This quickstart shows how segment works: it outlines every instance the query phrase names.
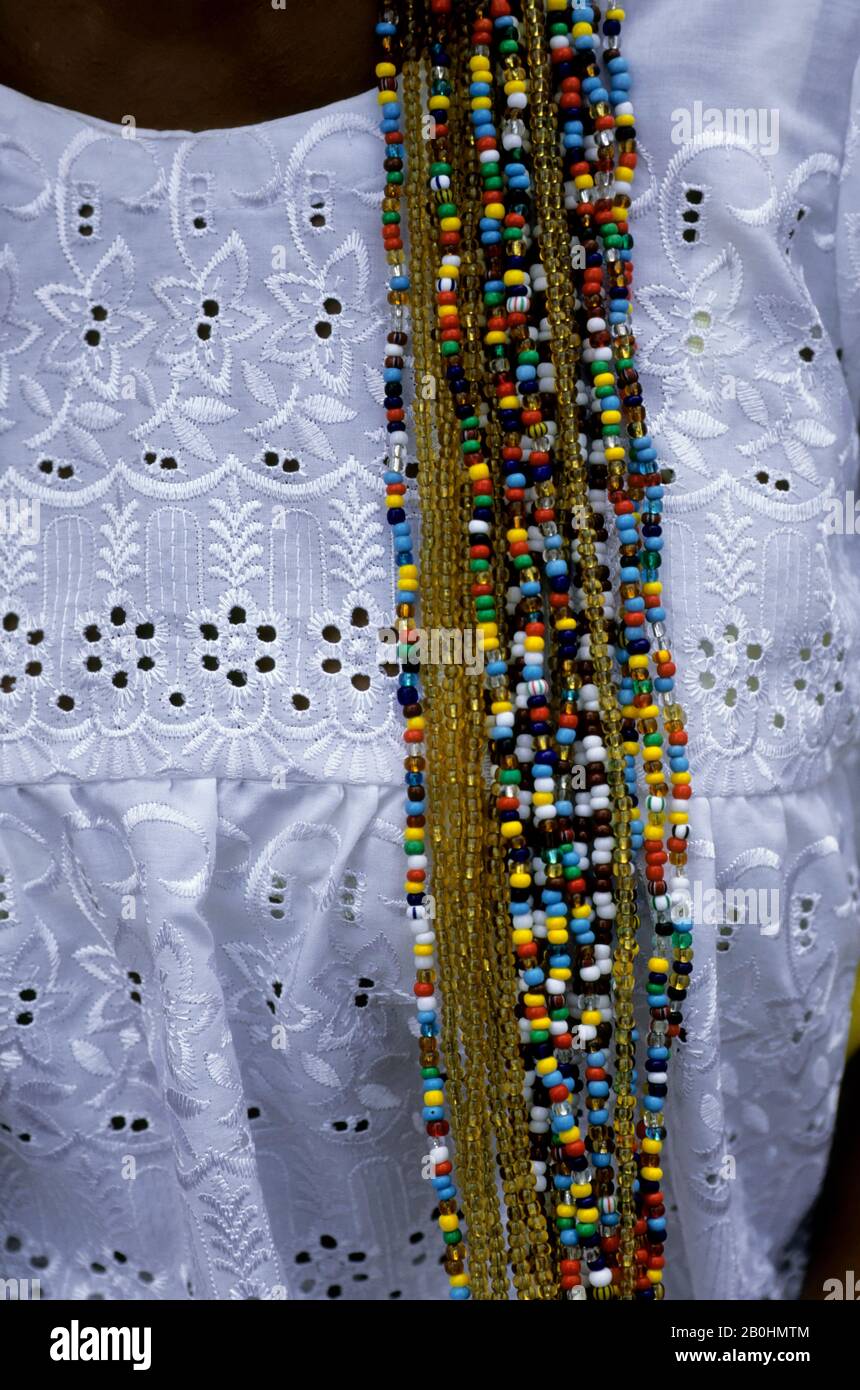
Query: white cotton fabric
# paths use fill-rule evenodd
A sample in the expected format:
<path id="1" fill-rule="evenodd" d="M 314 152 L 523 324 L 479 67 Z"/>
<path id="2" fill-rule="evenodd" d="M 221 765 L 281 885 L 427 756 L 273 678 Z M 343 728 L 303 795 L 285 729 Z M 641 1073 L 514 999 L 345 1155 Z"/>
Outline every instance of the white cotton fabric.
<path id="1" fill-rule="evenodd" d="M 380 482 L 384 264 L 377 231 L 382 159 L 373 94 L 252 128 L 191 135 L 114 126 L 0 91 L 0 768 L 0 1274 L 40 1278 L 44 1298 L 433 1298 L 445 1296 L 431 1196 L 422 1181 L 409 944 L 402 920 L 400 752 L 392 686 L 375 634 L 392 613 L 393 579 Z M 626 22 L 641 154 L 636 189 L 636 331 L 652 429 L 677 477 L 668 506 L 666 582 L 697 788 L 690 874 L 702 905 L 685 1041 L 673 1063 L 668 1119 L 669 1296 L 699 1298 L 793 1298 L 802 1268 L 805 1218 L 826 1166 L 860 937 L 855 831 L 860 535 L 830 533 L 856 493 L 860 330 L 859 23 L 851 0 L 810 3 L 790 19 L 776 2 L 684 8 L 654 0 Z M 757 128 L 735 125 L 733 110 L 761 112 Z"/>

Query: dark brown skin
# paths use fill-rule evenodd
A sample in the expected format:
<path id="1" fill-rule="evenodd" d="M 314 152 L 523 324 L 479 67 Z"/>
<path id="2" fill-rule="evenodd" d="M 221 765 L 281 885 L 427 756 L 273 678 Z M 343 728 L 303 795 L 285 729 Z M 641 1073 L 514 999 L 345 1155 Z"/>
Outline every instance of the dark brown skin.
<path id="1" fill-rule="evenodd" d="M 143 128 L 195 130 L 241 126 L 288 115 L 367 91 L 373 85 L 375 0 L 285 0 L 285 9 L 274 9 L 270 0 L 40 0 L 35 4 L 0 0 L 0 82 L 38 99 L 118 123 L 129 114 Z M 814 1230 L 813 1252 L 804 1298 L 821 1298 L 823 1281 L 852 1268 L 860 1273 L 860 1208 L 856 1201 L 856 1176 L 860 1160 L 860 1056 L 847 1075 L 827 1189 Z"/>
<path id="2" fill-rule="evenodd" d="M 35 98 L 118 123 L 129 114 L 143 128 L 196 130 L 246 125 L 298 112 L 368 91 L 374 84 L 374 35 L 377 0 L 284 0 L 285 8 L 274 9 L 270 0 L 77 0 L 38 0 L 37 4 L 0 0 L 0 82 Z"/>

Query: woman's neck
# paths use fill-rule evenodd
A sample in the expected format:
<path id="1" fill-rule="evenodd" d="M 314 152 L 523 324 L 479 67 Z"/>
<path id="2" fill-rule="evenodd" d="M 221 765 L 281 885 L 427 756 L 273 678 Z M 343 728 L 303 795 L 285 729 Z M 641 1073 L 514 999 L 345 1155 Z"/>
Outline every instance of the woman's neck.
<path id="1" fill-rule="evenodd" d="M 38 4 L 23 7 L 19 0 L 0 0 L 0 82 L 35 98 L 118 123 L 130 115 L 141 127 L 196 130 L 250 124 L 308 109 L 370 89 L 373 82 L 373 27 L 377 0 L 327 0 L 324 6 L 292 0 L 145 0 L 39 0 Z"/>

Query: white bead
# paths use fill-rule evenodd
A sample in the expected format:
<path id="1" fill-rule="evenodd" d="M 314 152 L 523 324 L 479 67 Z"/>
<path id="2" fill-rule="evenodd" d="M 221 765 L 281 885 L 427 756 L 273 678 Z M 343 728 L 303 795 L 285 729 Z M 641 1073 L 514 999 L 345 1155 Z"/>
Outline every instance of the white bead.
<path id="1" fill-rule="evenodd" d="M 601 972 L 598 966 L 588 966 L 580 969 L 579 973 L 582 980 L 586 982 L 592 982 L 597 981 L 600 977 Z"/>
<path id="2" fill-rule="evenodd" d="M 603 1287 L 609 1285 L 612 1281 L 612 1274 L 611 1269 L 607 1268 L 589 1271 L 588 1276 L 589 1282 L 592 1287 Z"/>

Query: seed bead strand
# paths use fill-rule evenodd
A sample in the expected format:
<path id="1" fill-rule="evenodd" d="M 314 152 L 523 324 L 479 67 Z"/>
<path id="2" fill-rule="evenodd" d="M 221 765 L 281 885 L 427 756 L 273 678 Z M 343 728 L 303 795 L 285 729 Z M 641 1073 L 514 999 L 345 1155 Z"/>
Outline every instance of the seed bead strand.
<path id="1" fill-rule="evenodd" d="M 575 1151 L 564 1155 L 568 1165 L 553 1180 L 559 1197 L 558 1216 L 560 1229 L 567 1231 L 561 1282 L 564 1290 L 580 1286 L 580 1242 L 587 1244 L 589 1284 L 594 1297 L 606 1296 L 612 1277 L 611 1243 L 607 1235 L 599 1247 L 595 1223 L 602 1204 L 612 1207 L 611 1142 L 601 1127 L 610 1120 L 605 1100 L 609 1093 L 608 1077 L 602 1066 L 605 1059 L 598 1043 L 588 1048 L 586 1094 L 590 1159 L 601 1171 L 592 1174 L 579 1137 Z M 581 1019 L 577 1032 L 584 1043 L 600 1034 L 602 1043 L 611 1035 L 611 1007 L 602 1009 L 594 991 L 601 978 L 607 989 L 610 960 L 610 933 L 593 915 L 568 819 L 575 807 L 564 799 L 565 818 L 557 823 L 563 836 L 562 853 L 550 854 L 558 885 L 567 889 L 573 918 L 577 971 L 585 991 L 580 1003 Z M 609 800 L 600 796 L 609 790 L 604 786 L 599 715 L 585 711 L 584 742 L 578 746 L 579 767 L 587 776 L 586 791 L 577 796 L 578 830 L 584 841 L 594 827 L 598 836 L 594 850 L 588 845 L 598 876 L 596 882 L 602 897 L 611 900 L 611 825 L 604 826 L 606 837 L 600 836 L 601 818 L 609 819 Z M 521 64 L 517 19 L 506 0 L 495 0 L 493 10 L 507 50 L 507 63 Z M 505 129 L 523 125 L 527 109 L 523 92 L 522 67 L 508 68 L 505 89 L 510 104 Z M 575 631 L 568 631 L 565 649 L 555 653 L 557 684 L 559 660 L 568 666 L 568 680 L 576 664 Z M 565 980 L 571 979 L 570 960 L 566 943 L 555 946 L 555 960 L 565 965 Z M 541 292 L 546 282 L 538 262 L 533 290 Z M 517 185 L 525 178 L 524 164 L 513 164 Z M 554 371 L 546 370 L 548 396 L 554 392 Z M 529 162 L 524 150 L 513 147 L 513 159 Z M 564 700 L 576 699 L 575 685 L 563 690 Z M 543 323 L 535 331 L 536 339 L 549 336 Z M 554 1129 L 564 1123 L 561 1115 L 551 1114 Z M 551 451 L 539 458 L 543 467 L 553 459 Z M 602 856 L 607 861 L 604 882 L 600 882 Z M 573 630 L 577 624 L 568 620 L 566 626 Z M 591 1198 L 601 1190 L 607 1196 Z M 565 572 L 565 588 L 571 582 Z"/>
<path id="2" fill-rule="evenodd" d="M 599 400 L 604 436 L 618 434 L 622 414 L 634 456 L 614 495 L 622 558 L 621 593 L 625 608 L 626 644 L 617 653 L 622 664 L 621 699 L 630 718 L 624 729 L 629 781 L 633 782 L 638 736 L 633 720 L 640 717 L 647 792 L 646 867 L 654 927 L 647 989 L 652 1019 L 648 1042 L 641 1140 L 638 1232 L 647 1242 L 637 1250 L 639 1297 L 661 1296 L 665 1210 L 659 1188 L 663 1098 L 666 1094 L 668 1047 L 680 1028 L 680 1010 L 670 1008 L 670 987 L 673 1001 L 682 998 L 691 967 L 690 931 L 673 932 L 669 909 L 673 895 L 680 901 L 675 911 L 689 917 L 685 902 L 686 880 L 674 878 L 671 894 L 662 880 L 667 857 L 682 867 L 686 835 L 685 808 L 678 811 L 681 836 L 670 834 L 669 857 L 663 844 L 668 790 L 660 764 L 663 739 L 656 718 L 641 719 L 642 714 L 657 715 L 652 702 L 655 690 L 664 706 L 670 703 L 675 670 L 663 631 L 662 586 L 655 575 L 660 563 L 663 478 L 655 466 L 656 452 L 648 433 L 634 358 L 635 345 L 630 322 L 631 245 L 626 222 L 636 164 L 634 117 L 629 95 L 631 82 L 627 63 L 620 53 L 621 9 L 609 9 L 603 26 L 608 92 L 602 87 L 595 67 L 583 68 L 582 92 L 587 92 L 589 125 L 583 151 L 582 126 L 573 126 L 580 82 L 570 78 L 565 148 L 572 151 L 567 203 L 582 213 L 582 189 L 590 186 L 588 174 L 611 199 L 596 202 L 598 237 L 610 278 L 607 297 L 600 303 L 600 285 L 592 284 L 588 326 L 592 348 L 607 343 L 607 322 L 612 336 L 614 362 L 594 381 L 594 397 Z M 681 802 L 688 798 L 686 736 L 677 706 L 670 707 L 670 772 L 680 774 Z M 571 37 L 586 61 L 595 44 L 591 23 L 599 15 L 596 6 L 574 6 Z M 648 680 L 647 622 L 652 625 L 656 642 L 654 683 Z M 664 938 L 672 935 L 676 968 L 670 985 Z M 613 174 L 614 127 L 617 131 L 620 154 Z M 613 114 L 597 106 L 608 98 Z M 589 266 L 600 265 L 603 255 L 591 258 Z M 587 163 L 575 162 L 584 153 Z M 621 444 L 610 438 L 609 448 Z"/>
<path id="3" fill-rule="evenodd" d="M 439 1221 L 446 1247 L 461 1243 L 457 1197 L 447 1139 L 444 1088 L 437 1042 L 439 1030 L 434 949 L 435 935 L 427 915 L 426 888 L 428 859 L 425 854 L 424 721 L 418 672 L 408 642 L 416 619 L 419 585 L 410 521 L 404 506 L 407 437 L 403 401 L 403 360 L 407 339 L 404 323 L 410 282 L 404 268 L 400 225 L 405 153 L 398 88 L 397 28 L 394 9 L 385 7 L 375 29 L 382 53 L 376 68 L 379 102 L 382 112 L 381 129 L 385 144 L 385 187 L 382 206 L 382 237 L 390 274 L 388 299 L 393 315 L 383 367 L 389 452 L 385 472 L 387 518 L 392 531 L 398 571 L 398 651 L 400 666 L 398 697 L 406 724 L 406 828 L 403 839 L 407 865 L 405 889 L 408 921 L 414 933 L 415 983 L 421 1044 L 423 1096 L 422 1116 L 431 1144 L 432 1181 L 439 1205 Z M 469 1278 L 465 1271 L 450 1276 L 450 1296 L 454 1299 L 469 1298 Z"/>
<path id="4" fill-rule="evenodd" d="M 562 1082 L 552 1072 L 543 1072 L 546 1097 L 553 1105 L 552 1116 L 546 1105 L 532 1103 L 531 1129 L 537 1138 L 551 1129 L 558 1148 L 579 1143 L 570 1096 L 571 1084 L 577 1085 L 575 1070 L 565 1055 L 572 1044 L 565 996 L 570 974 L 562 862 L 553 823 L 565 824 L 573 805 L 554 799 L 554 771 L 569 776 L 575 717 L 568 716 L 557 732 L 558 745 L 552 750 L 547 672 L 542 665 L 528 666 L 543 637 L 541 589 L 549 590 L 549 605 L 555 619 L 556 646 L 566 659 L 572 653 L 567 636 L 576 630 L 568 608 L 569 577 L 555 520 L 549 428 L 541 412 L 537 359 L 527 327 L 534 289 L 523 266 L 529 212 L 527 172 L 522 160 L 524 84 L 515 32 L 498 6 L 496 24 L 501 30 L 500 50 L 507 63 L 505 90 L 509 105 L 502 142 L 513 157 L 505 161 L 506 213 L 500 218 L 497 136 L 486 114 L 492 111 L 492 75 L 488 57 L 493 25 L 479 12 L 473 28 L 472 82 L 469 89 L 478 133 L 475 142 L 486 184 L 482 238 L 489 268 L 485 294 L 488 312 L 485 338 L 504 436 L 503 458 L 507 466 L 506 498 L 510 506 L 508 541 L 522 568 L 516 593 L 526 611 L 522 634 L 524 665 L 516 703 L 532 722 L 529 731 L 517 738 L 527 760 L 535 756 L 533 837 L 537 849 L 544 910 L 535 912 L 535 935 L 551 939 L 547 972 L 536 963 L 524 973 L 523 1026 L 527 1054 L 548 1042 L 563 1055 L 555 1059 Z M 526 521 L 545 539 L 544 586 L 530 572 Z M 526 474 L 519 471 L 523 454 L 520 441 L 538 440 L 542 448 L 530 452 L 533 503 L 526 504 Z M 564 1199 L 555 1210 L 559 1233 L 572 1230 L 574 1210 Z M 522 343 L 518 357 L 519 399 L 506 354 L 511 337 Z M 540 1190 L 545 1186 L 540 1159 L 542 1151 L 538 1146 L 533 1153 Z M 525 864 L 517 879 L 525 892 L 529 874 Z M 502 246 L 506 253 L 501 273 L 498 259 Z M 552 377 L 543 372 L 546 392 Z M 536 1075 L 529 1068 L 527 1083 Z M 532 1057 L 533 1068 L 542 1057 Z"/>

